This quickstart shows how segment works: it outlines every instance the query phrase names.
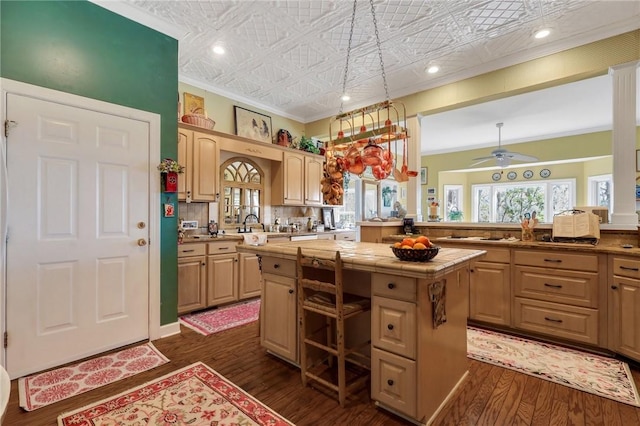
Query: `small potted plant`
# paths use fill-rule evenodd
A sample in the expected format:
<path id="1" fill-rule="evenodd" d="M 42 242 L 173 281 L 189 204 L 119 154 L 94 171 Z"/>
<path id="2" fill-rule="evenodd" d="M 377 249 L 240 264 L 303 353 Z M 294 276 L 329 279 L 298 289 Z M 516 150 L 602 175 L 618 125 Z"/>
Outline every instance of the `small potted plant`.
<path id="1" fill-rule="evenodd" d="M 168 158 L 164 158 L 161 162 L 156 168 L 161 172 L 162 180 L 163 192 L 176 192 L 178 179 L 177 175 L 184 172 L 184 166 L 182 166 L 175 160 Z"/>

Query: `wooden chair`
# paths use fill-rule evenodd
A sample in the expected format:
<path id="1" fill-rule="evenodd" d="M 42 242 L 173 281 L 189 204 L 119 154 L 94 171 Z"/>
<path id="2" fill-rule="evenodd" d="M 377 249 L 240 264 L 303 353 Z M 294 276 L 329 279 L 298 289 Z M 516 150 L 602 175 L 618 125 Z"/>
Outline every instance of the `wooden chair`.
<path id="1" fill-rule="evenodd" d="M 370 299 L 356 296 L 343 292 L 343 265 L 338 251 L 334 259 L 328 260 L 303 255 L 301 248 L 297 249 L 297 283 L 298 305 L 301 379 L 304 386 L 311 380 L 337 392 L 340 405 L 344 407 L 347 394 L 368 381 L 370 370 L 370 356 L 362 352 L 363 347 L 370 348 L 370 339 L 347 348 L 345 342 L 345 321 L 370 310 Z"/>

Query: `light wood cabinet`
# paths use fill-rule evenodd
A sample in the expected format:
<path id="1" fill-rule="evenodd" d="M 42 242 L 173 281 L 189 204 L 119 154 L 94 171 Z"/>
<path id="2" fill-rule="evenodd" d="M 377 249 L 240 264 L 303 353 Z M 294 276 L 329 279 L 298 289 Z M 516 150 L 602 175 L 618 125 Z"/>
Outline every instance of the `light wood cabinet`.
<path id="1" fill-rule="evenodd" d="M 511 322 L 511 287 L 510 264 L 506 263 L 497 263 L 480 261 L 476 261 L 471 265 L 470 273 L 469 318 L 471 319 L 488 323 L 509 326 Z"/>
<path id="2" fill-rule="evenodd" d="M 208 306 L 213 306 L 233 302 L 238 300 L 238 292 L 237 277 L 238 279 L 237 266 L 238 258 L 235 252 L 230 254 L 214 255 L 207 256 L 207 302 Z"/>
<path id="3" fill-rule="evenodd" d="M 582 343 L 605 346 L 606 322 L 605 316 L 600 314 L 600 289 L 605 286 L 600 284 L 599 271 L 606 270 L 606 265 L 600 265 L 602 261 L 598 254 L 578 253 L 538 250 L 523 250 L 515 249 L 514 254 L 514 298 L 513 305 L 514 313 L 513 324 L 516 328 Z"/>
<path id="4" fill-rule="evenodd" d="M 610 349 L 640 362 L 640 261 L 636 258 L 609 255 L 609 265 L 612 273 L 609 279 L 609 308 L 610 316 L 609 321 L 610 343 Z"/>
<path id="5" fill-rule="evenodd" d="M 238 268 L 239 272 L 238 281 L 238 296 L 240 300 L 248 298 L 260 296 L 261 291 L 259 261 L 258 255 L 244 253 L 238 253 Z"/>
<path id="6" fill-rule="evenodd" d="M 192 244 L 180 246 L 178 252 L 178 315 L 182 314 L 207 307 L 206 296 L 206 248 L 204 244 Z"/>
<path id="7" fill-rule="evenodd" d="M 262 257 L 262 282 L 260 328 L 261 345 L 272 353 L 296 364 L 298 363 L 297 323 L 295 267 L 296 262 L 268 257 Z"/>
<path id="8" fill-rule="evenodd" d="M 283 152 L 283 162 L 272 162 L 272 203 L 275 205 L 313 205 L 318 206 L 322 205 L 321 181 L 323 170 L 323 159 L 319 156 L 294 152 Z"/>
<path id="9" fill-rule="evenodd" d="M 335 234 L 335 238 L 336 240 L 347 241 L 356 241 L 356 232 L 339 232 Z"/>
<path id="10" fill-rule="evenodd" d="M 184 173 L 179 175 L 178 180 L 178 200 L 185 200 L 210 202 L 216 200 L 217 186 L 216 178 L 217 170 L 217 152 L 216 141 L 213 136 L 195 131 L 179 128 L 178 131 L 178 163 L 185 167 Z"/>

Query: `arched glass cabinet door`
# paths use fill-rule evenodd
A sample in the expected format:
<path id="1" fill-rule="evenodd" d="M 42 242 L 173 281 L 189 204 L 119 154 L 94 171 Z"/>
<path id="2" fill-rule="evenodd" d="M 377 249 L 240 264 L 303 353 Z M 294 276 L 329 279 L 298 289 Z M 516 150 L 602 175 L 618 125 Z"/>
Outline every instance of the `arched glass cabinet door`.
<path id="1" fill-rule="evenodd" d="M 264 187 L 264 173 L 260 167 L 248 158 L 235 157 L 226 161 L 221 168 L 221 181 L 223 197 L 221 201 L 220 215 L 222 227 L 226 229 L 242 227 L 246 220 L 248 230 L 250 224 L 262 223 Z"/>

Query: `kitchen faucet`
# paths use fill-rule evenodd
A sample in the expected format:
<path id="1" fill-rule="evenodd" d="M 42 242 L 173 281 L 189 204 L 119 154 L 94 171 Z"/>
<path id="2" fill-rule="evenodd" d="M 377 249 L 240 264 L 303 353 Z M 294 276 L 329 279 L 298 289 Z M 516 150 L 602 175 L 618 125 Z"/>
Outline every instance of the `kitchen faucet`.
<path id="1" fill-rule="evenodd" d="M 243 229 L 239 228 L 238 229 L 238 233 L 243 233 L 252 232 L 252 228 L 250 227 L 249 226 L 249 230 L 247 230 L 247 220 L 251 217 L 255 218 L 257 223 L 259 221 L 259 217 L 257 215 L 253 214 L 248 214 L 244 219 L 243 225 Z M 264 224 L 262 224 L 262 225 L 263 229 L 263 233 L 265 230 Z"/>

